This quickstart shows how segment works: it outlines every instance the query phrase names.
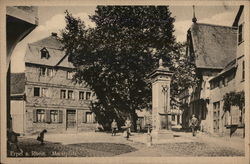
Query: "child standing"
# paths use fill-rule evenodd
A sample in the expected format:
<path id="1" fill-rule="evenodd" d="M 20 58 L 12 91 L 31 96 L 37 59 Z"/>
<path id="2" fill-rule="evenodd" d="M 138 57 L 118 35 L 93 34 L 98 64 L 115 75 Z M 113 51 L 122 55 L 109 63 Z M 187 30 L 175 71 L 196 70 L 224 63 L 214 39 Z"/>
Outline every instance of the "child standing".
<path id="1" fill-rule="evenodd" d="M 112 135 L 113 136 L 117 135 L 116 134 L 116 130 L 118 129 L 117 123 L 115 119 L 114 118 L 112 124 L 111 122 Z"/>
<path id="2" fill-rule="evenodd" d="M 130 119 L 127 117 L 127 120 L 125 121 L 125 125 L 127 133 L 126 139 L 127 138 L 128 139 L 131 133 L 131 129 L 130 129 L 132 124 L 131 123 Z"/>

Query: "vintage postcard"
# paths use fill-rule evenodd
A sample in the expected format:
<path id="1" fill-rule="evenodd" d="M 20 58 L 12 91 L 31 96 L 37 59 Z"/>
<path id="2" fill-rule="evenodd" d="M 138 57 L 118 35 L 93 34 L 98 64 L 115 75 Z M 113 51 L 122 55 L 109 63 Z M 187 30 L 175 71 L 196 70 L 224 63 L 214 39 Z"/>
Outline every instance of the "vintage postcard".
<path id="1" fill-rule="evenodd" d="M 1 163 L 142 163 L 249 163 L 249 54 L 249 1 L 129 1 L 94 1 L 1 1 L 1 44 Z"/>

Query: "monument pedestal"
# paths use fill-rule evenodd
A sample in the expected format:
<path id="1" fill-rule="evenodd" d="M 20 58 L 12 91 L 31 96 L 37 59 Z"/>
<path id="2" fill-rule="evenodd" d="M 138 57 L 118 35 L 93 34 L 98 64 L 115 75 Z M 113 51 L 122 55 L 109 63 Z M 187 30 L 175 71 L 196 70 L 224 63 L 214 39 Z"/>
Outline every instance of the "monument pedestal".
<path id="1" fill-rule="evenodd" d="M 173 132 L 171 130 L 167 130 L 164 129 L 160 130 L 153 130 L 151 133 L 153 141 L 154 142 L 156 142 L 160 140 L 173 139 L 174 137 Z"/>
<path id="2" fill-rule="evenodd" d="M 173 139 L 174 137 L 172 130 L 171 132 L 171 127 L 170 98 L 170 87 L 172 72 L 170 72 L 169 68 L 163 66 L 163 62 L 161 58 L 159 61 L 159 66 L 156 70 L 152 72 L 150 76 L 152 80 L 152 123 L 153 129 L 151 133 L 152 137 L 153 143 L 159 143 L 163 140 Z"/>

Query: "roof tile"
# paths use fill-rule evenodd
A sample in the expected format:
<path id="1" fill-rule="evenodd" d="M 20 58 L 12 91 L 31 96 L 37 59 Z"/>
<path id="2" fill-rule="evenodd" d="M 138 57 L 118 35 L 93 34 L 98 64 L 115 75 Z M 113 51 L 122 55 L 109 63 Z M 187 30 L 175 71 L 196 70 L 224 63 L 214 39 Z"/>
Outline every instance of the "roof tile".
<path id="1" fill-rule="evenodd" d="M 208 24 L 194 23 L 191 28 L 192 39 L 195 56 L 195 61 L 197 68 L 223 68 L 231 61 L 236 57 L 237 43 L 237 31 L 236 29 L 232 27 L 213 25 Z"/>
<path id="2" fill-rule="evenodd" d="M 25 90 L 25 73 L 11 73 L 11 94 L 23 94 Z"/>
<path id="3" fill-rule="evenodd" d="M 74 68 L 72 63 L 68 62 L 68 57 L 64 57 L 65 56 L 65 52 L 62 49 L 63 45 L 62 44 L 59 40 L 58 37 L 52 36 L 50 36 L 48 37 L 33 43 L 29 44 L 28 45 L 25 57 L 25 62 L 28 63 L 38 64 L 50 66 L 62 66 L 63 67 Z M 48 50 L 50 56 L 51 57 L 47 59 L 45 58 L 41 58 L 40 50 L 42 49 L 45 48 Z M 63 58 L 65 59 L 58 65 L 56 64 Z"/>

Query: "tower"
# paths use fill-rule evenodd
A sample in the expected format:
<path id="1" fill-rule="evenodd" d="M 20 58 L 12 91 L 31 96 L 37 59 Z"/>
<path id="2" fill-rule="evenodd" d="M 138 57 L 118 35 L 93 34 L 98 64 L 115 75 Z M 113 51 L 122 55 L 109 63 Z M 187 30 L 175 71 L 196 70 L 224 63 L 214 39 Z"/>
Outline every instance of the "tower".
<path id="1" fill-rule="evenodd" d="M 193 15 L 192 22 L 195 23 L 197 22 L 197 18 L 195 16 L 195 6 L 193 4 Z"/>

